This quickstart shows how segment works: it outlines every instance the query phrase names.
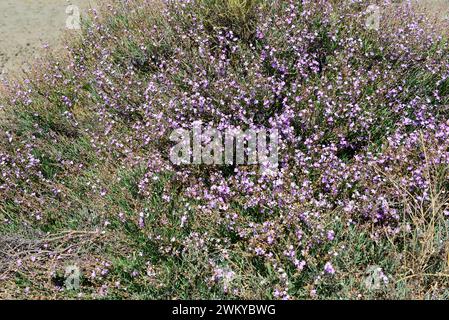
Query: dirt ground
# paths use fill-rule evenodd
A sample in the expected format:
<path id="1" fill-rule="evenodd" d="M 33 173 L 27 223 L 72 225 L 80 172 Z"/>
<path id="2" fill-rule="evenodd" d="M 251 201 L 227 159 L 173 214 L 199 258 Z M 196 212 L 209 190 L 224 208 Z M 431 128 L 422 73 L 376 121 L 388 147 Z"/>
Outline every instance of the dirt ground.
<path id="1" fill-rule="evenodd" d="M 56 47 L 60 44 L 59 40 L 62 33 L 67 27 L 66 22 L 70 15 L 73 15 L 73 11 L 66 12 L 68 6 L 73 5 L 77 6 L 81 15 L 87 12 L 93 2 L 90 0 L 0 0 L 0 78 L 9 73 L 15 73 L 30 67 L 34 57 L 38 56 L 44 46 Z"/>
<path id="2" fill-rule="evenodd" d="M 16 73 L 29 68 L 33 61 L 33 57 L 38 56 L 45 44 L 50 47 L 57 47 L 61 44 L 59 40 L 63 31 L 67 30 L 66 23 L 69 16 L 66 10 L 69 5 L 76 5 L 79 9 L 81 15 L 86 12 L 93 4 L 95 0 L 0 0 L 0 79 L 7 74 Z M 430 9 L 441 17 L 449 17 L 449 0 L 412 0 L 432 8 Z"/>

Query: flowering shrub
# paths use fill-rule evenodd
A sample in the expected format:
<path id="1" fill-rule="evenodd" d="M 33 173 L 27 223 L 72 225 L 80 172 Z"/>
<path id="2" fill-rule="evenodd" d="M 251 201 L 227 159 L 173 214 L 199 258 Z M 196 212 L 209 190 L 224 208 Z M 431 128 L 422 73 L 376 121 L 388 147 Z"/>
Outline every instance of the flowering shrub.
<path id="1" fill-rule="evenodd" d="M 109 267 L 96 290 L 97 277 L 86 273 L 85 288 L 91 283 L 92 294 L 162 298 L 206 298 L 211 297 L 292 299 L 336 296 L 350 298 L 390 294 L 386 286 L 396 285 L 387 276 L 425 280 L 423 274 L 444 272 L 445 213 L 447 209 L 449 142 L 448 100 L 449 96 L 449 44 L 429 18 L 410 7 L 379 0 L 382 17 L 378 31 L 366 27 L 368 1 L 294 0 L 287 1 L 255 0 L 176 0 L 157 3 L 150 1 L 115 1 L 85 23 L 82 39 L 69 45 L 70 55 L 45 65 L 22 84 L 4 83 L 7 91 L 1 114 L 2 142 L 0 146 L 0 204 L 4 234 L 32 228 L 40 235 L 67 229 L 98 230 L 110 241 L 104 241 L 105 261 L 85 263 L 84 269 Z M 279 166 L 274 175 L 262 175 L 256 166 L 173 165 L 169 159 L 170 133 L 179 128 L 190 129 L 199 120 L 205 128 L 232 129 L 279 129 Z M 401 269 L 407 259 L 414 259 L 427 244 L 418 241 L 412 253 L 400 256 L 398 252 L 411 250 L 408 244 L 422 234 L 431 222 L 433 235 L 438 234 L 438 250 L 421 256 L 423 268 Z M 374 264 L 382 265 L 385 286 L 374 293 L 364 287 L 364 270 Z M 436 277 L 437 288 L 425 284 L 419 294 L 443 294 L 440 278 Z M 422 225 L 416 224 L 416 212 L 420 212 Z M 14 276 L 6 271 L 4 281 Z"/>

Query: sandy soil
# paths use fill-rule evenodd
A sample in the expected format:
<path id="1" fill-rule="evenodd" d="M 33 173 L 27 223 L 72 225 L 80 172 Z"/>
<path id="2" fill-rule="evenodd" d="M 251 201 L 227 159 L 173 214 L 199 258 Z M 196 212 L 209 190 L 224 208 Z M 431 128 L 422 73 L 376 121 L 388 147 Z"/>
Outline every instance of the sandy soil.
<path id="1" fill-rule="evenodd" d="M 431 9 L 431 11 L 435 13 L 441 17 L 442 18 L 449 18 L 449 0 L 413 0 L 417 3 L 426 6 Z"/>
<path id="2" fill-rule="evenodd" d="M 79 9 L 81 15 L 86 12 L 93 2 L 90 0 L 0 0 L 0 77 L 4 76 L 8 73 L 16 73 L 23 69 L 28 69 L 33 60 L 33 57 L 38 56 L 45 44 L 51 47 L 57 47 L 60 43 L 59 39 L 63 31 L 67 29 L 66 22 L 69 16 L 66 12 L 68 5 L 76 5 Z"/>

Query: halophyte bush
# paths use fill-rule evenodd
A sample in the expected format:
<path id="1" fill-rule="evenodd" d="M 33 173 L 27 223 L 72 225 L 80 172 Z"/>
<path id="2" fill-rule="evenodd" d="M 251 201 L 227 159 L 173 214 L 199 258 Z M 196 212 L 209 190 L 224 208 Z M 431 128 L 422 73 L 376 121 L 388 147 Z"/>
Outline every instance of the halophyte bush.
<path id="1" fill-rule="evenodd" d="M 1 116 L 2 142 L 0 146 L 0 214 L 3 219 L 2 233 L 40 237 L 65 230 L 97 230 L 107 240 L 87 248 L 79 262 L 85 271 L 83 286 L 89 295 L 149 298 L 267 298 L 284 299 L 346 297 L 441 297 L 445 295 L 447 201 L 449 152 L 448 100 L 449 96 L 449 43 L 438 25 L 408 4 L 376 0 L 380 13 L 378 30 L 366 26 L 372 1 L 292 0 L 176 0 L 170 1 L 113 1 L 84 22 L 81 39 L 70 41 L 68 56 L 47 62 L 21 83 L 7 82 Z M 274 174 L 262 175 L 257 165 L 174 165 L 170 160 L 170 134 L 177 129 L 191 130 L 198 120 L 206 130 L 279 130 L 279 165 Z M 382 285 L 374 291 L 365 285 L 366 269 L 379 264 Z M 7 271 L 3 281 L 14 281 L 14 272 Z M 31 290 L 41 293 L 45 280 Z M 40 253 L 42 263 L 49 261 L 45 253 Z M 35 268 L 26 272 L 46 273 Z"/>

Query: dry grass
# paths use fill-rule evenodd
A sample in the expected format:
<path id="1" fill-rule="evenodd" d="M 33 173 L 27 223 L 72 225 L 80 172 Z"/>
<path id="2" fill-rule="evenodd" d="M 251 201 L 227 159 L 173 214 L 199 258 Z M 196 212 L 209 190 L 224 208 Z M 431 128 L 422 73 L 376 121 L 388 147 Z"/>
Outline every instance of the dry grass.
<path id="1" fill-rule="evenodd" d="M 40 289 L 55 293 L 54 288 L 58 281 L 58 273 L 64 273 L 64 270 L 60 270 L 60 266 L 67 266 L 75 264 L 85 272 L 91 269 L 90 262 L 105 240 L 105 236 L 99 232 L 95 231 L 81 231 L 69 230 L 50 235 L 46 234 L 10 235 L 4 235 L 0 236 L 0 289 L 0 295 L 3 297 L 13 297 L 17 295 L 23 285 L 32 287 L 39 284 L 45 288 Z M 26 274 L 26 279 L 33 279 L 32 283 L 22 285 L 16 281 L 15 285 L 7 280 L 11 276 L 19 279 Z"/>
<path id="2" fill-rule="evenodd" d="M 445 187 L 449 177 L 449 168 L 445 166 L 438 166 L 429 164 L 428 148 L 421 134 L 421 144 L 426 164 L 425 179 L 430 186 L 429 195 L 430 201 L 425 201 L 403 187 L 397 178 L 385 172 L 378 170 L 379 174 L 385 176 L 402 196 L 403 213 L 402 239 L 389 239 L 394 246 L 401 262 L 401 267 L 396 276 L 396 284 L 403 283 L 409 290 L 408 298 L 419 299 L 429 298 L 441 293 L 447 286 L 449 278 L 449 226 L 445 214 L 449 206 L 449 197 Z"/>

